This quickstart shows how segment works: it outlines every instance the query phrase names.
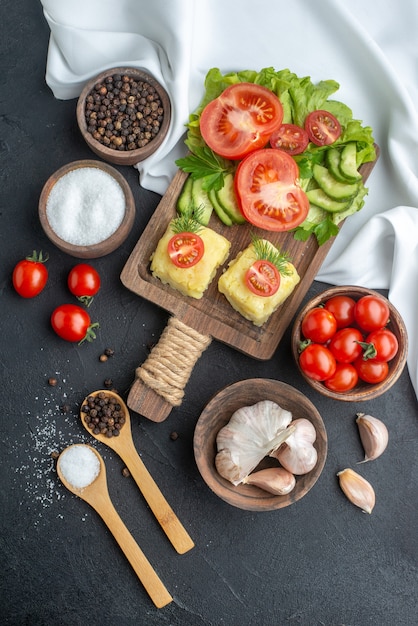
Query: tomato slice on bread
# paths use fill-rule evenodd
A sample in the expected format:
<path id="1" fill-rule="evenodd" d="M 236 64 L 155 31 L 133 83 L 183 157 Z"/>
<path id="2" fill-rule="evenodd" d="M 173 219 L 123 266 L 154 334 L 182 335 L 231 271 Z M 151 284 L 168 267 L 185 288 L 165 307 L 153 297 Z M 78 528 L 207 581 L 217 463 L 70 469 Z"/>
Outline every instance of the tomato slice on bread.
<path id="1" fill-rule="evenodd" d="M 241 161 L 237 169 L 234 180 L 235 190 L 241 211 L 246 219 L 255 226 L 270 231 L 287 231 L 296 227 L 305 220 L 309 210 L 309 200 L 305 193 L 298 184 L 299 169 L 293 158 L 284 151 L 272 148 L 254 151 Z"/>
<path id="2" fill-rule="evenodd" d="M 200 130 L 203 138 L 209 147 L 221 157 L 232 160 L 239 160 L 254 150 L 263 147 L 267 144 L 272 133 L 281 125 L 283 117 L 283 107 L 278 97 L 270 90 L 260 85 L 242 82 L 231 85 L 224 90 L 217 98 L 208 103 L 202 112 L 200 119 Z"/>
<path id="3" fill-rule="evenodd" d="M 204 243 L 202 239 L 198 234 L 191 232 L 183 232 L 173 235 L 168 243 L 168 253 L 171 260 L 177 267 L 184 268 L 190 268 L 197 264 L 203 256 L 204 252 Z"/>
<path id="4" fill-rule="evenodd" d="M 277 267 L 270 261 L 263 259 L 259 259 L 250 266 L 245 275 L 245 283 L 249 290 L 256 295 L 264 297 L 268 297 L 273 295 L 278 291 L 280 284 L 280 273 Z"/>

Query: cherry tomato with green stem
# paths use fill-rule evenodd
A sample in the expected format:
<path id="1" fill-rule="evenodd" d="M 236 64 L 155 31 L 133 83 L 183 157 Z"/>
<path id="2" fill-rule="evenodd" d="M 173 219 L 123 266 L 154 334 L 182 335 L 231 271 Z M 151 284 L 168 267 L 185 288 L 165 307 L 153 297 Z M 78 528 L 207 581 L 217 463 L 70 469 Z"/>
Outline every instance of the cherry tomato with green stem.
<path id="1" fill-rule="evenodd" d="M 381 362 L 390 361 L 397 353 L 399 345 L 397 338 L 393 332 L 386 328 L 384 328 L 372 332 L 367 336 L 363 345 L 364 349 L 363 359 L 368 359 Z"/>
<path id="2" fill-rule="evenodd" d="M 387 378 L 389 371 L 389 367 L 387 362 L 380 362 L 372 360 L 364 360 L 360 355 L 353 364 L 357 371 L 359 378 L 365 382 L 372 384 L 376 384 L 382 382 Z"/>
<path id="3" fill-rule="evenodd" d="M 338 329 L 352 325 L 354 322 L 354 309 L 357 302 L 352 298 L 345 295 L 338 295 L 330 298 L 325 304 L 325 308 L 333 314 L 336 320 Z"/>
<path id="4" fill-rule="evenodd" d="M 322 307 L 315 307 L 307 312 L 305 316 L 303 317 L 301 325 L 301 331 L 304 337 L 316 343 L 325 343 L 333 337 L 337 330 L 337 323 L 333 313 Z"/>
<path id="5" fill-rule="evenodd" d="M 357 371 L 353 365 L 349 363 L 337 363 L 335 373 L 330 377 L 324 381 L 324 385 L 329 389 L 336 392 L 341 392 L 348 391 L 354 388 L 358 381 L 358 375 Z"/>
<path id="6" fill-rule="evenodd" d="M 101 284 L 100 276 L 96 269 L 90 265 L 85 263 L 80 263 L 73 267 L 69 273 L 67 281 L 70 292 L 81 302 L 87 306 L 90 306 L 94 297 L 99 291 Z"/>
<path id="7" fill-rule="evenodd" d="M 330 341 L 328 346 L 330 351 L 338 362 L 343 363 L 352 363 L 358 356 L 362 355 L 363 349 L 361 343 L 363 340 L 363 335 L 359 329 L 351 327 L 343 328 L 337 331 Z"/>
<path id="8" fill-rule="evenodd" d="M 307 377 L 317 381 L 323 381 L 330 377 L 335 373 L 336 367 L 336 362 L 335 358 L 328 348 L 321 344 L 311 343 L 300 353 L 299 360 L 300 368 Z"/>
<path id="9" fill-rule="evenodd" d="M 53 329 L 59 337 L 70 342 L 76 342 L 80 345 L 85 341 L 92 342 L 96 337 L 95 329 L 99 328 L 99 323 L 92 323 L 89 315 L 86 310 L 78 305 L 70 304 L 62 304 L 53 311 L 51 317 L 51 324 Z"/>
<path id="10" fill-rule="evenodd" d="M 39 254 L 34 249 L 33 254 L 18 262 L 13 271 L 12 280 L 15 291 L 23 298 L 31 298 L 39 295 L 46 285 L 48 277 L 48 271 L 44 263 L 49 259 L 48 253 L 44 255 L 41 250 Z"/>

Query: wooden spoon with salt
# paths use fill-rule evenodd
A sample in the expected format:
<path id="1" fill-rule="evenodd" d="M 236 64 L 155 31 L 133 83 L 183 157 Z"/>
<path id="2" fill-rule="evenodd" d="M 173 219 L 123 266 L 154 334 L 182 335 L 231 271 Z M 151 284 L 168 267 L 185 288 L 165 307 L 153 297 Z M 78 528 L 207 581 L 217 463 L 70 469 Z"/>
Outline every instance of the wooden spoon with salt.
<path id="1" fill-rule="evenodd" d="M 97 390 L 88 396 L 96 396 L 101 393 L 116 400 L 124 412 L 125 422 L 121 428 L 119 436 L 108 437 L 102 434 L 95 434 L 88 426 L 86 422 L 86 413 L 82 410 L 87 400 L 82 404 L 80 412 L 82 424 L 95 439 L 108 446 L 119 455 L 126 465 L 159 523 L 174 547 L 179 554 L 183 554 L 195 546 L 193 541 L 165 498 L 139 456 L 133 443 L 129 410 L 123 400 L 117 393 L 106 390 Z"/>
<path id="2" fill-rule="evenodd" d="M 83 444 L 74 444 L 63 451 L 57 461 L 57 472 L 61 481 L 67 489 L 88 503 L 101 517 L 121 548 L 147 592 L 157 608 L 161 608 L 173 601 L 171 596 L 146 557 L 128 530 L 115 509 L 109 495 L 107 484 L 105 464 L 99 453 L 90 446 Z M 87 486 L 79 487 L 72 485 L 66 477 L 66 471 L 61 466 L 61 461 L 68 450 L 77 447 L 84 448 L 93 452 L 99 460 L 100 469 L 97 475 Z"/>

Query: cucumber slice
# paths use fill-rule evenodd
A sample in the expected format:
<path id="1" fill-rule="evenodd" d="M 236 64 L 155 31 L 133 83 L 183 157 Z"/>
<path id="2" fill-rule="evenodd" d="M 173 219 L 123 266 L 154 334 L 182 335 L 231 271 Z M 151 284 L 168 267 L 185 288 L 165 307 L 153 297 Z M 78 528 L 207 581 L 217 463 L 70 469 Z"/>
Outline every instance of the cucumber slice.
<path id="1" fill-rule="evenodd" d="M 246 221 L 241 212 L 238 205 L 234 189 L 233 178 L 233 174 L 227 174 L 224 178 L 224 185 L 221 189 L 216 191 L 216 196 L 219 203 L 226 213 L 231 219 L 233 223 L 242 224 L 246 222 Z"/>
<path id="2" fill-rule="evenodd" d="M 340 172 L 348 181 L 355 182 L 361 179 L 361 175 L 357 169 L 357 164 L 356 160 L 357 156 L 357 147 L 355 142 L 350 142 L 343 148 L 339 165 Z"/>
<path id="3" fill-rule="evenodd" d="M 312 189 L 307 192 L 307 195 L 310 203 L 327 211 L 332 213 L 339 212 L 343 211 L 347 209 L 350 203 L 349 201 L 344 202 L 335 200 L 331 198 L 321 189 Z"/>
<path id="4" fill-rule="evenodd" d="M 192 205 L 192 192 L 193 180 L 190 175 L 186 179 L 182 189 L 177 200 L 176 208 L 178 213 L 183 214 L 191 211 Z"/>
<path id="5" fill-rule="evenodd" d="M 199 218 L 198 222 L 199 221 L 202 225 L 207 226 L 213 211 L 213 206 L 211 202 L 207 192 L 202 188 L 203 180 L 202 178 L 194 180 L 193 181 L 191 192 L 193 209 L 196 211 L 198 208 L 199 212 L 198 214 Z"/>
<path id="6" fill-rule="evenodd" d="M 350 178 L 350 180 L 345 177 L 340 170 L 341 153 L 337 148 L 333 147 L 327 150 L 325 154 L 325 163 L 331 175 L 338 181 L 344 183 L 348 183 L 352 182 Z"/>
<path id="7" fill-rule="evenodd" d="M 358 192 L 358 184 L 342 183 L 336 180 L 331 174 L 326 167 L 316 164 L 313 167 L 313 176 L 320 188 L 331 198 L 338 201 L 342 201 L 350 199 Z"/>
<path id="8" fill-rule="evenodd" d="M 208 193 L 208 196 L 211 203 L 215 212 L 219 218 L 225 225 L 230 226 L 233 224 L 232 220 L 228 214 L 225 211 L 219 202 L 216 194 L 215 190 L 211 189 Z"/>

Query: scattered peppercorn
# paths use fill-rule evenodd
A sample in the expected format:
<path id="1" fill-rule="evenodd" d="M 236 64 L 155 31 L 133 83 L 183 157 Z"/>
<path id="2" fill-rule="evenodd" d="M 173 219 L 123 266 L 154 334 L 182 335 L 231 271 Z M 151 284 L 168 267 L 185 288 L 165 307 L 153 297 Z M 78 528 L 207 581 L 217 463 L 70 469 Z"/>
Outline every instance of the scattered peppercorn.
<path id="1" fill-rule="evenodd" d="M 162 102 L 156 89 L 146 81 L 138 80 L 127 75 L 113 74 L 105 79 L 104 83 L 97 83 L 87 96 L 85 106 L 85 119 L 88 133 L 100 143 L 111 149 L 121 151 L 130 151 L 139 149 L 147 145 L 159 132 L 164 116 L 164 110 Z"/>
<path id="2" fill-rule="evenodd" d="M 88 396 L 84 404 L 82 405 L 81 410 L 84 419 L 89 429 L 95 434 L 101 434 L 109 438 L 115 436 L 119 436 L 121 429 L 126 421 L 125 415 L 122 406 L 114 396 L 109 395 L 102 391 L 95 395 Z"/>
<path id="3" fill-rule="evenodd" d="M 99 357 L 100 362 L 106 362 L 108 360 L 108 356 L 105 354 L 101 354 Z"/>
<path id="4" fill-rule="evenodd" d="M 170 439 L 174 441 L 178 439 L 179 436 L 177 432 L 173 431 L 170 435 Z"/>
<path id="5" fill-rule="evenodd" d="M 105 388 L 109 389 L 112 388 L 113 384 L 113 383 L 112 379 L 108 378 L 104 380 L 104 384 Z"/>
<path id="6" fill-rule="evenodd" d="M 53 460 L 59 459 L 57 458 L 60 456 L 58 451 L 52 451 L 50 455 Z"/>
<path id="7" fill-rule="evenodd" d="M 114 350 L 110 348 L 106 348 L 104 351 L 104 354 L 108 357 L 112 357 L 114 354 Z"/>
<path id="8" fill-rule="evenodd" d="M 71 406 L 67 404 L 62 404 L 64 405 L 60 406 L 60 409 L 62 413 L 66 414 L 71 412 Z"/>
<path id="9" fill-rule="evenodd" d="M 124 467 L 122 471 L 122 475 L 125 477 L 129 477 L 130 475 L 130 473 L 127 467 Z"/>
<path id="10" fill-rule="evenodd" d="M 48 380 L 48 385 L 52 386 L 56 386 L 57 384 L 57 379 L 52 377 L 51 376 Z"/>

